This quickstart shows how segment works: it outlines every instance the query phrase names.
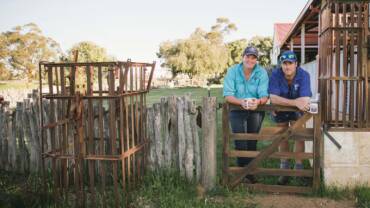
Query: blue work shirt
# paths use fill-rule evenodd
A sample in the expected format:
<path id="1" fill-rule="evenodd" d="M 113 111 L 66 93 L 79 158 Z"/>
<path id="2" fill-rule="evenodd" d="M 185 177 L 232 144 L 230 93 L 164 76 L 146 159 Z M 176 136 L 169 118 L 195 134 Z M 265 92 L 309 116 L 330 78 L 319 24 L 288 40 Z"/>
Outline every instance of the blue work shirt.
<path id="1" fill-rule="evenodd" d="M 269 93 L 283 97 L 287 99 L 295 99 L 301 97 L 311 97 L 312 95 L 310 83 L 310 74 L 300 67 L 297 67 L 296 75 L 295 76 L 290 86 L 289 87 L 288 82 L 285 77 L 281 67 L 273 70 L 269 83 Z"/>
<path id="2" fill-rule="evenodd" d="M 243 63 L 239 63 L 229 68 L 226 75 L 224 79 L 223 96 L 233 96 L 239 99 L 248 98 L 257 98 L 268 97 L 268 86 L 269 80 L 267 72 L 264 68 L 257 64 L 254 67 L 250 76 L 249 80 L 246 80 L 244 73 L 243 67 Z"/>

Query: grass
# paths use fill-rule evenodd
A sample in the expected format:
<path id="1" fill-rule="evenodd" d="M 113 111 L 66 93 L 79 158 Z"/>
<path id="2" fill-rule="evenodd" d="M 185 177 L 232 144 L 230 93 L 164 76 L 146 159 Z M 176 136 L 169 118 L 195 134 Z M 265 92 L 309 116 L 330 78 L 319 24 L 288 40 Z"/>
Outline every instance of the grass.
<path id="1" fill-rule="evenodd" d="M 176 207 L 183 208 L 188 207 L 207 208 L 246 207 L 248 208 L 257 207 L 257 204 L 251 203 L 246 203 L 245 199 L 249 197 L 253 197 L 250 193 L 242 189 L 233 191 L 218 187 L 208 194 L 203 195 L 196 183 L 187 181 L 185 178 L 180 176 L 178 172 L 171 170 L 162 170 L 159 172 L 154 172 L 147 174 L 141 188 L 133 195 L 137 196 L 132 201 L 131 206 L 136 207 L 154 207 L 169 208 Z"/>

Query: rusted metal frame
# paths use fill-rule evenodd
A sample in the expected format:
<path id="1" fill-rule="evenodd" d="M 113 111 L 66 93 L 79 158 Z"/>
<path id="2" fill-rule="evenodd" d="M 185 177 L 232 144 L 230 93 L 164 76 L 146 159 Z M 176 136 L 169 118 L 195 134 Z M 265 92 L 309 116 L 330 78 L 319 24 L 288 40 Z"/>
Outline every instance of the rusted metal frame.
<path id="1" fill-rule="evenodd" d="M 369 90 L 369 80 L 368 67 L 368 63 L 369 61 L 367 57 L 368 51 L 369 50 L 367 47 L 368 43 L 369 31 L 369 6 L 368 4 L 364 4 L 364 24 L 363 28 L 364 34 L 363 55 L 363 66 L 365 81 L 365 113 L 366 127 L 369 128 L 370 126 L 370 109 L 369 101 L 370 97 Z"/>
<path id="2" fill-rule="evenodd" d="M 130 96 L 130 118 L 131 116 L 130 129 L 131 145 L 130 150 L 136 144 L 135 141 L 135 122 L 134 107 L 135 101 L 133 97 L 134 96 Z M 136 165 L 135 160 L 136 156 L 134 155 L 131 156 L 132 170 L 132 179 L 133 187 L 135 187 L 136 183 L 135 177 L 136 175 Z M 135 68 L 130 65 L 130 70 L 129 74 L 130 80 L 130 90 L 133 91 L 134 89 L 134 72 L 133 74 L 134 69 Z"/>
<path id="3" fill-rule="evenodd" d="M 140 132 L 141 131 L 140 126 L 140 120 L 141 112 L 140 99 L 139 95 L 135 95 L 135 122 L 135 127 L 137 139 L 136 143 L 137 145 L 141 144 L 142 140 Z M 139 153 L 136 153 L 137 157 L 136 160 L 137 166 L 137 172 L 136 177 L 138 182 L 140 181 L 141 175 L 141 162 L 142 156 L 141 152 L 137 152 Z M 140 67 L 136 67 L 135 72 L 135 90 L 138 91 L 140 90 Z"/>
<path id="4" fill-rule="evenodd" d="M 152 66 L 151 64 L 151 69 L 148 82 L 146 89 L 147 90 L 149 90 L 150 89 L 153 76 L 155 68 L 156 62 L 153 62 Z"/>
<path id="5" fill-rule="evenodd" d="M 65 125 L 71 121 L 73 119 L 67 118 L 60 120 L 56 122 L 45 124 L 47 125 L 42 126 L 42 128 L 49 129 L 54 128 L 58 126 L 63 125 L 61 126 Z"/>
<path id="6" fill-rule="evenodd" d="M 348 37 L 348 30 L 344 30 L 343 33 L 343 78 L 348 78 L 348 53 L 347 39 Z M 347 105 L 348 99 L 347 100 L 348 85 L 348 81 L 343 81 L 343 100 L 342 113 L 343 127 L 347 126 L 347 109 L 348 103 Z M 343 27 L 346 27 L 347 25 L 347 17 L 346 19 L 347 13 L 347 4 L 343 4 Z"/>
<path id="7" fill-rule="evenodd" d="M 65 63 L 47 62 L 42 62 L 40 63 L 46 67 L 58 67 L 62 66 L 67 67 L 74 67 L 72 66 L 79 67 L 84 67 L 88 66 L 99 67 L 99 66 L 104 67 L 111 67 L 123 65 L 127 64 L 127 62 L 117 61 L 119 62 L 73 62 Z M 154 64 L 135 62 L 131 62 L 131 61 L 129 62 L 130 66 L 143 66 L 150 67 Z"/>
<path id="8" fill-rule="evenodd" d="M 54 185 L 57 186 L 53 189 L 53 193 L 56 200 L 57 199 L 59 195 L 59 184 L 57 172 L 57 166 L 56 159 L 54 158 L 52 158 L 52 173 L 54 181 Z M 48 67 L 47 70 L 48 78 L 48 82 L 49 92 L 52 93 L 53 93 L 53 69 L 52 67 Z M 56 143 L 55 145 L 56 138 L 56 134 L 55 127 L 49 129 L 50 135 L 51 149 L 53 152 L 56 148 Z M 50 105 L 49 118 L 51 123 L 54 123 L 55 121 L 55 104 L 53 99 L 50 99 Z"/>
<path id="9" fill-rule="evenodd" d="M 355 118 L 354 113 L 354 105 L 352 101 L 354 100 L 354 83 L 352 82 L 350 82 L 350 88 L 349 111 L 349 115 L 350 127 L 353 128 L 354 128 L 354 122 Z M 350 35 L 350 69 L 349 74 L 350 76 L 354 76 L 355 75 L 354 72 L 354 48 L 354 31 L 352 30 L 351 29 L 349 33 Z M 350 4 L 350 19 L 351 19 L 350 24 L 353 28 L 354 26 L 354 5 L 352 4 Z"/>
<path id="10" fill-rule="evenodd" d="M 103 118 L 104 112 L 103 105 L 103 101 L 101 98 L 98 102 L 98 114 L 99 120 L 98 118 L 99 139 L 100 137 L 99 144 L 99 152 L 100 156 L 105 154 L 104 142 L 104 133 Z M 101 181 L 101 185 L 100 190 L 101 188 L 102 197 L 103 207 L 106 207 L 106 194 L 105 190 L 106 184 L 106 175 L 105 170 L 106 165 L 103 161 L 99 161 L 99 165 Z M 98 84 L 99 96 L 102 96 L 103 82 L 102 78 L 103 80 L 102 66 L 98 66 Z"/>
<path id="11" fill-rule="evenodd" d="M 131 155 L 135 154 L 140 151 L 142 151 L 142 150 L 147 143 L 148 142 L 143 142 L 142 144 L 136 145 L 132 147 L 127 151 L 126 151 L 121 155 L 87 155 L 83 158 L 86 160 L 108 160 L 115 161 L 122 160 L 126 158 L 131 156 Z"/>
<path id="12" fill-rule="evenodd" d="M 336 71 L 335 76 L 340 77 L 340 32 L 337 30 L 335 30 L 335 57 L 336 65 L 335 63 L 336 69 Z M 339 80 L 336 80 L 335 83 L 335 94 L 336 96 L 335 101 L 336 99 L 335 108 L 335 126 L 338 127 L 339 113 L 339 98 L 340 100 L 339 91 Z M 335 3 L 335 26 L 338 27 L 339 27 L 339 3 Z"/>
<path id="13" fill-rule="evenodd" d="M 88 154 L 95 154 L 95 150 L 94 131 L 94 112 L 92 100 L 90 99 L 87 104 L 88 109 L 87 110 L 87 127 L 89 131 L 88 132 Z M 96 202 L 95 183 L 95 161 L 89 161 L 88 163 L 89 179 L 89 187 L 91 194 L 91 206 L 94 207 L 96 206 Z M 87 95 L 92 95 L 93 85 L 93 76 L 92 72 L 93 68 L 92 69 L 89 65 L 84 69 L 86 69 L 87 93 Z"/>
<path id="14" fill-rule="evenodd" d="M 140 122 L 139 129 L 139 134 L 140 142 L 142 143 L 146 142 L 146 140 L 144 130 L 145 129 L 144 120 L 147 117 L 144 117 L 145 113 L 144 115 L 145 108 L 144 110 L 143 95 L 144 94 L 140 94 L 140 113 L 139 124 Z M 145 144 L 142 152 L 141 155 L 141 167 L 140 165 L 141 171 L 141 176 L 140 181 L 142 178 L 142 177 L 145 173 L 145 166 L 146 150 L 146 146 Z M 142 67 L 140 67 L 140 82 L 139 89 L 140 91 L 144 89 L 144 87 L 143 78 L 145 77 L 144 68 Z"/>
<path id="15" fill-rule="evenodd" d="M 125 159 L 121 156 L 125 153 L 124 140 L 124 133 L 125 135 L 124 128 L 125 130 L 124 121 L 124 104 L 125 106 L 124 96 L 119 99 L 119 130 L 120 148 L 121 152 L 120 153 L 121 166 L 122 176 L 122 189 L 125 193 L 123 199 L 125 202 L 125 204 L 127 204 L 126 189 L 126 176 Z M 122 65 L 120 66 L 119 67 L 119 93 L 123 93 L 124 91 L 125 80 L 124 79 L 124 74 Z"/>
<path id="16" fill-rule="evenodd" d="M 67 123 L 63 124 L 62 124 L 61 128 L 62 143 L 61 145 L 62 153 L 64 156 L 67 152 L 68 142 L 68 136 L 67 138 L 68 132 Z M 67 160 L 63 159 L 61 161 L 62 175 L 62 179 L 64 192 L 69 189 L 68 188 L 68 184 Z M 64 67 L 62 65 L 60 68 L 60 80 L 61 90 L 61 94 L 64 95 L 66 94 L 65 71 Z M 66 111 L 67 111 L 66 106 L 66 102 L 65 100 L 61 100 L 61 114 L 64 119 L 68 119 L 65 117 L 67 116 Z M 68 194 L 65 194 L 66 199 L 64 200 L 68 200 Z"/>
<path id="17" fill-rule="evenodd" d="M 330 40 L 328 47 L 329 53 L 328 51 L 329 62 L 328 60 L 329 67 L 328 65 L 329 72 L 329 76 L 332 77 L 334 72 L 333 69 L 334 56 L 333 52 L 334 46 L 334 28 L 330 28 L 328 31 L 330 35 L 329 36 L 329 42 Z M 333 120 L 333 107 L 332 109 L 333 104 L 332 101 L 334 93 L 333 94 L 334 88 L 333 83 L 331 80 L 327 80 L 329 86 L 327 87 L 329 88 L 328 95 L 328 113 L 328 120 Z M 333 25 L 334 23 L 333 17 L 334 17 L 330 10 L 329 13 L 330 11 L 329 19 L 330 25 Z M 335 4 L 331 2 L 329 8 L 332 10 Z"/>
<path id="18" fill-rule="evenodd" d="M 362 65 L 363 61 L 362 56 L 363 37 L 362 36 L 363 32 L 362 32 L 364 28 L 362 22 L 362 7 L 361 3 L 357 3 L 356 6 L 358 7 L 357 16 L 357 21 L 358 19 L 357 25 L 360 29 L 357 33 L 357 76 L 359 77 L 363 77 L 363 69 Z M 364 126 L 364 120 L 363 99 L 363 87 L 362 89 L 363 84 L 362 80 L 358 80 L 357 83 L 357 109 L 356 109 L 358 121 L 357 124 L 358 128 L 363 128 Z"/>
<path id="19" fill-rule="evenodd" d="M 147 91 L 137 91 L 139 92 L 124 93 L 112 95 L 104 96 L 81 96 L 81 99 L 116 99 L 121 97 L 130 96 L 138 95 L 147 93 Z M 75 97 L 73 96 L 63 96 L 56 94 L 51 94 L 53 95 L 47 94 L 42 95 L 43 98 L 52 99 L 72 99 Z"/>
<path id="20" fill-rule="evenodd" d="M 42 73 L 43 66 L 40 62 L 39 65 L 39 110 L 40 123 L 39 125 L 40 133 L 39 138 L 40 136 L 41 146 L 41 152 L 44 152 L 45 150 L 44 144 L 45 140 L 44 134 L 45 130 L 45 129 L 41 127 L 44 125 L 43 109 L 42 90 L 42 83 L 43 85 L 42 78 L 43 78 Z M 41 157 L 41 161 L 42 177 L 43 184 L 42 188 L 43 190 L 44 196 L 46 196 L 47 190 L 47 185 L 45 169 L 45 158 L 43 157 Z"/>
<path id="21" fill-rule="evenodd" d="M 78 206 L 85 206 L 86 198 L 84 190 L 83 177 L 84 169 L 83 160 L 85 153 L 84 131 L 83 124 L 82 116 L 84 110 L 84 106 L 81 97 L 79 90 L 75 94 L 75 105 L 77 106 L 74 113 L 74 116 L 76 124 L 76 131 L 74 137 L 74 143 L 76 159 L 75 162 L 75 183 L 77 200 Z"/>
<path id="22" fill-rule="evenodd" d="M 116 109 L 115 105 L 116 100 L 110 100 L 109 103 L 109 134 L 111 138 L 111 154 L 113 155 L 117 155 L 116 138 L 117 140 L 116 133 Z M 120 196 L 118 192 L 118 184 L 117 167 L 117 163 L 116 161 L 112 161 L 113 171 L 113 181 L 114 189 L 115 203 L 115 207 L 119 207 Z M 113 96 L 115 93 L 115 85 L 114 74 L 112 70 L 108 70 L 108 82 L 109 94 Z"/>
<path id="23" fill-rule="evenodd" d="M 295 122 L 292 126 L 287 129 L 283 135 L 279 135 L 274 137 L 272 144 L 267 147 L 267 148 L 260 152 L 260 154 L 247 165 L 244 169 L 243 173 L 237 175 L 235 179 L 230 183 L 230 188 L 235 188 L 241 181 L 241 180 L 253 170 L 254 170 L 259 163 L 273 153 L 278 147 L 280 143 L 286 141 L 297 128 L 299 128 L 310 119 L 312 115 L 308 113 L 305 113 L 302 117 Z"/>
<path id="24" fill-rule="evenodd" d="M 129 97 L 124 97 L 125 103 L 124 101 L 125 121 L 125 142 L 126 146 L 125 151 L 129 151 L 130 149 L 130 133 L 129 114 Z M 127 167 L 127 190 L 131 189 L 131 157 L 129 157 L 125 159 Z M 129 87 L 128 88 L 129 82 L 129 77 L 128 75 L 130 70 L 129 61 L 129 59 L 126 66 L 125 64 L 125 72 L 126 76 L 124 76 L 125 83 L 127 83 L 124 86 L 125 91 L 127 91 Z"/>

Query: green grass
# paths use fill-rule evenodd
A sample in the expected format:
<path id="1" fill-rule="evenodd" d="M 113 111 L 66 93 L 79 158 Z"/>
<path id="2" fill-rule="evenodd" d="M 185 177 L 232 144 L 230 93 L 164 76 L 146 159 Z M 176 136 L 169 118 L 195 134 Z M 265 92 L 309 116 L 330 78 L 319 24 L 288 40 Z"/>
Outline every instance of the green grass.
<path id="1" fill-rule="evenodd" d="M 200 208 L 209 208 L 244 207 L 248 208 L 257 207 L 257 204 L 245 202 L 245 199 L 249 197 L 253 197 L 250 193 L 245 190 L 240 189 L 235 191 L 231 191 L 220 187 L 218 187 L 208 194 L 202 195 L 198 195 L 197 187 L 196 183 L 187 181 L 185 178 L 180 176 L 178 172 L 171 170 L 162 170 L 159 172 L 153 172 L 146 175 L 143 183 L 140 189 L 133 194 L 135 196 L 131 204 L 134 207 L 153 207 L 170 208 L 174 207 L 183 208 L 191 207 Z"/>

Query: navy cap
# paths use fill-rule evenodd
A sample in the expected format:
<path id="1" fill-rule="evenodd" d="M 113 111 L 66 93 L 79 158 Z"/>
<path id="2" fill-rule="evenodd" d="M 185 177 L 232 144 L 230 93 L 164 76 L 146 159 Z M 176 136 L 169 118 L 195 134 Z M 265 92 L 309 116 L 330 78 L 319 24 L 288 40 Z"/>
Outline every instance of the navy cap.
<path id="1" fill-rule="evenodd" d="M 243 56 L 248 55 L 253 55 L 257 57 L 258 59 L 258 52 L 257 48 L 256 48 L 252 46 L 247 46 L 249 47 L 246 47 L 244 51 Z"/>
<path id="2" fill-rule="evenodd" d="M 297 62 L 297 58 L 295 53 L 292 51 L 284 51 L 281 55 L 279 61 L 280 59 L 280 63 L 284 63 L 286 61 L 293 62 Z"/>

